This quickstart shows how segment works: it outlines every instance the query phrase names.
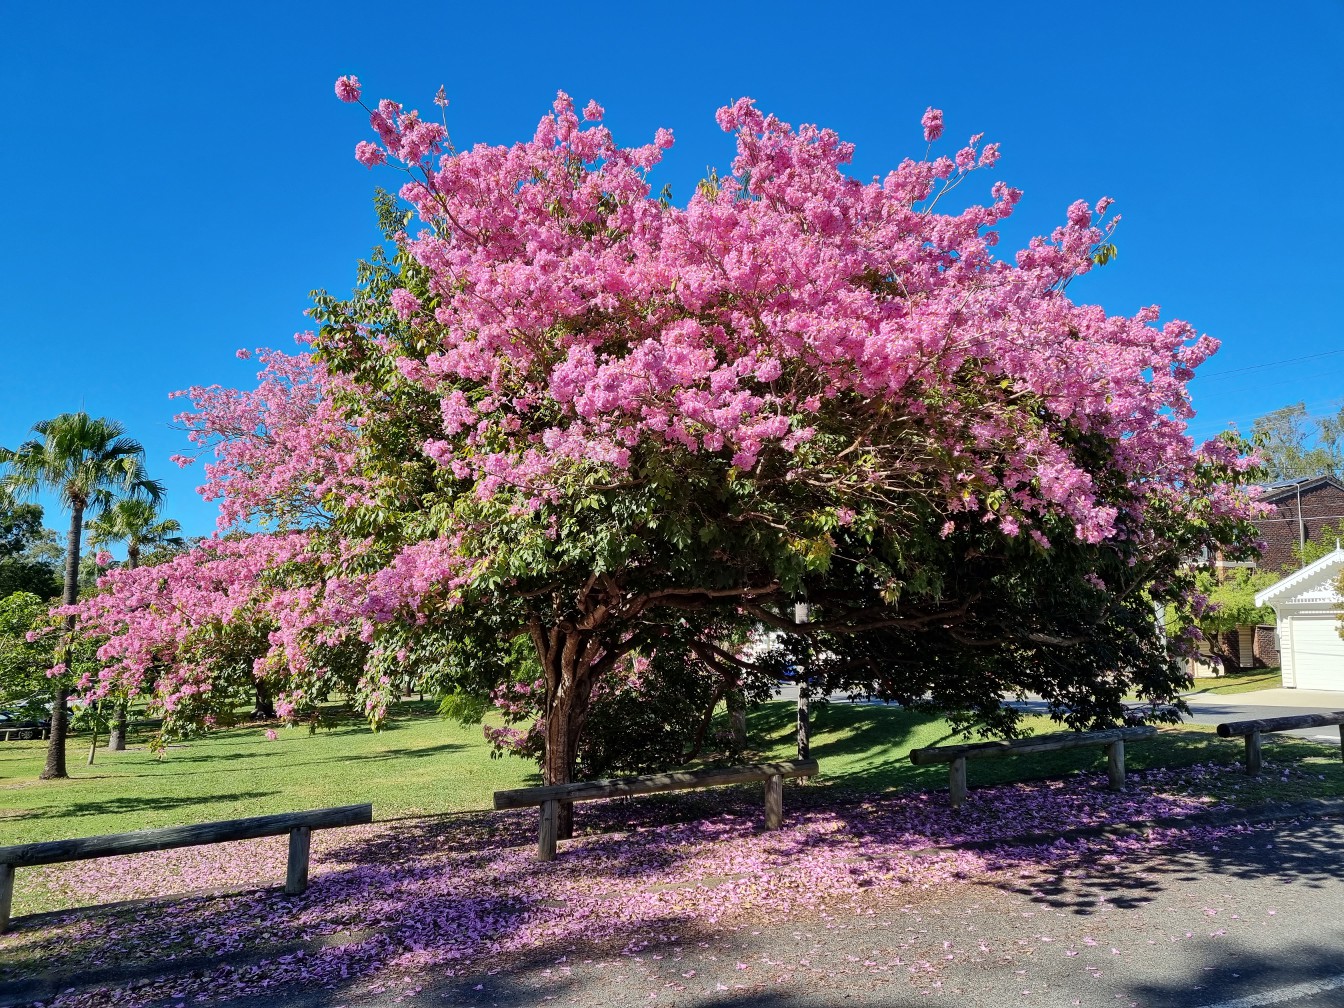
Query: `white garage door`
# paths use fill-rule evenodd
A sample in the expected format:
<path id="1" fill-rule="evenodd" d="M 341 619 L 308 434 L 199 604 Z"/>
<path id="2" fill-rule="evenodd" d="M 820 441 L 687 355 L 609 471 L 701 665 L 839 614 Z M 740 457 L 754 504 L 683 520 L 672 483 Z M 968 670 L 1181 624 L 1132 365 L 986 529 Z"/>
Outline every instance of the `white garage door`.
<path id="1" fill-rule="evenodd" d="M 1327 617 L 1295 618 L 1292 624 L 1294 670 L 1297 688 L 1310 689 L 1344 690 L 1344 639 L 1340 638 L 1338 631 L 1340 625 L 1337 619 Z"/>

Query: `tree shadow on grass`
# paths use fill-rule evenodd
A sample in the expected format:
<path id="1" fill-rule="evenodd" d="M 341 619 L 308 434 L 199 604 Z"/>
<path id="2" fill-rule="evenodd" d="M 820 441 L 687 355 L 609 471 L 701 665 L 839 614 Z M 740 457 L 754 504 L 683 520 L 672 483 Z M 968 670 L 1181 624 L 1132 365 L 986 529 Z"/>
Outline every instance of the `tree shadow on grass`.
<path id="1" fill-rule="evenodd" d="M 58 819 L 108 815 L 119 816 L 130 816 L 146 810 L 165 811 L 205 804 L 248 801 L 271 797 L 281 792 L 275 791 L 244 791 L 195 796 L 156 796 L 111 798 L 93 801 L 76 801 L 30 812 L 27 817 L 36 818 Z"/>
<path id="2" fill-rule="evenodd" d="M 149 772 L 99 775 L 78 778 L 82 780 L 107 779 L 146 779 L 203 774 L 246 773 L 256 771 L 257 765 L 247 765 L 246 761 L 282 760 L 286 770 L 302 767 L 365 762 L 393 759 L 416 759 L 441 755 L 467 748 L 457 743 L 443 743 L 436 745 L 404 749 L 394 749 L 371 753 L 339 754 L 312 760 L 297 760 L 285 759 L 289 754 L 282 750 L 229 754 L 171 755 L 156 766 L 160 768 Z M 241 764 L 236 766 L 221 766 L 220 764 L 234 762 Z M 184 769 L 183 764 L 194 764 Z"/>

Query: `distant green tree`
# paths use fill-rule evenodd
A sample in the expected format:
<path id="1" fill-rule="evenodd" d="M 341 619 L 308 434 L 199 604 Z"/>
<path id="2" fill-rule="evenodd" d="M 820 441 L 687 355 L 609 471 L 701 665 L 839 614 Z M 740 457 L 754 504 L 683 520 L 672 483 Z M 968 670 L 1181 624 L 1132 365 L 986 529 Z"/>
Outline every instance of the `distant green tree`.
<path id="1" fill-rule="evenodd" d="M 46 673 L 53 663 L 53 636 L 49 635 L 28 641 L 28 632 L 45 628 L 48 617 L 48 603 L 37 595 L 26 592 L 16 592 L 0 599 L 0 706 L 34 719 L 46 718 L 45 703 L 51 692 Z"/>
<path id="2" fill-rule="evenodd" d="M 157 502 L 162 496 L 162 485 L 147 478 L 143 463 L 144 449 L 138 441 L 124 436 L 124 429 L 118 422 L 81 412 L 64 414 L 36 423 L 31 430 L 39 437 L 22 443 L 17 449 L 0 448 L 0 464 L 9 470 L 0 479 L 0 487 L 12 494 L 23 495 L 46 489 L 56 493 L 71 516 L 65 555 L 62 601 L 67 607 L 77 602 L 83 525 L 86 513 L 99 513 L 120 497 L 142 496 Z M 53 691 L 50 743 L 41 779 L 67 778 L 65 759 L 67 707 L 74 653 L 73 635 L 74 616 L 66 618 L 67 637 L 61 663 L 66 673 L 52 677 Z"/>
<path id="3" fill-rule="evenodd" d="M 1308 412 L 1304 403 L 1298 402 L 1273 411 L 1252 421 L 1250 440 L 1260 454 L 1263 468 L 1271 481 L 1283 481 L 1319 475 L 1344 475 L 1344 407 L 1332 414 L 1313 415 Z"/>
<path id="4" fill-rule="evenodd" d="M 1344 541 L 1344 518 L 1334 524 L 1322 526 L 1302 546 L 1294 546 L 1294 553 L 1303 567 L 1334 551 L 1337 545 Z"/>
<path id="5" fill-rule="evenodd" d="M 42 527 L 43 510 L 39 505 L 18 503 L 10 494 L 0 491 L 0 598 L 19 592 L 30 593 L 44 599 L 53 598 L 61 590 L 55 568 L 49 559 L 36 554 L 34 548 L 45 543 L 45 536 L 50 533 Z"/>

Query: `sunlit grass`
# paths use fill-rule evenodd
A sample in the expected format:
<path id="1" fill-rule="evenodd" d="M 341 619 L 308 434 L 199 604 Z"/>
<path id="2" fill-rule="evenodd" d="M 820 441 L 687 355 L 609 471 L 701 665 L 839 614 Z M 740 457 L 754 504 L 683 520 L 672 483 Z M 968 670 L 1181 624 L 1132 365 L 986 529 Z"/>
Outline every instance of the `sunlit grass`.
<path id="1" fill-rule="evenodd" d="M 1268 669 L 1257 669 L 1234 672 L 1215 678 L 1201 678 L 1196 680 L 1192 695 L 1197 696 L 1237 694 L 1266 689 L 1278 688 L 1282 686 L 1282 678 L 1280 669 L 1276 667 Z"/>
<path id="2" fill-rule="evenodd" d="M 72 739 L 68 750 L 70 781 L 39 781 L 45 743 L 15 742 L 0 745 L 0 845 L 98 834 L 371 801 L 377 819 L 492 808 L 493 791 L 536 783 L 535 766 L 519 758 L 492 758 L 480 730 L 437 718 L 429 702 L 405 704 L 388 729 L 374 734 L 359 719 L 347 718 L 311 736 L 306 728 L 280 728 L 277 741 L 268 741 L 258 725 L 222 730 L 170 749 L 160 759 L 133 736 L 131 751 L 113 754 L 100 749 L 94 766 L 86 766 L 87 739 Z M 852 793 L 947 787 L 944 766 L 916 767 L 907 758 L 912 748 L 962 741 L 944 719 L 891 706 L 835 704 L 813 708 L 812 752 L 823 772 L 814 784 Z M 1267 782 L 1238 790 L 1234 802 L 1344 794 L 1344 769 L 1336 749 L 1285 737 L 1266 737 Z M 1218 739 L 1207 726 L 1163 729 L 1155 740 L 1129 743 L 1126 762 L 1131 771 L 1213 762 L 1232 764 L 1241 759 L 1241 742 Z M 1105 749 L 1094 747 L 1010 758 L 973 760 L 968 767 L 971 787 L 1103 770 Z M 794 703 L 778 700 L 750 712 L 751 759 L 786 759 L 795 757 Z M 1304 771 L 1287 784 L 1269 778 L 1275 767 L 1291 764 Z M 1026 722 L 1036 732 L 1060 730 L 1044 717 Z"/>

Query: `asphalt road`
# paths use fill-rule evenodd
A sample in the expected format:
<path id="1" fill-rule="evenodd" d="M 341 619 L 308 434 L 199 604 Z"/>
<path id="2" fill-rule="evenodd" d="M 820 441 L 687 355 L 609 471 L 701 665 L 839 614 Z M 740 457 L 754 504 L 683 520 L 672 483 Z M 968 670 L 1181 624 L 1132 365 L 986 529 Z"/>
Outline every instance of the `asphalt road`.
<path id="1" fill-rule="evenodd" d="M 530 960 L 498 963 L 497 970 L 455 979 L 416 976 L 410 997 L 405 978 L 385 994 L 359 994 L 357 990 L 285 992 L 229 1003 L 235 1008 L 259 1008 L 285 1002 L 298 1008 L 390 1008 L 394 1005 L 433 1006 L 619 1008 L 660 1005 L 730 1008 L 830 1008 L 834 1006 L 1000 1008 L 1004 1005 L 1155 1008 L 1337 1008 L 1344 1003 L 1344 924 L 1338 911 L 1344 896 L 1344 824 L 1320 818 L 1223 838 L 1196 851 L 1096 862 L 1024 873 L 995 885 L 968 881 L 932 893 L 878 892 L 859 914 L 759 922 L 742 927 L 699 931 L 669 925 L 671 936 L 642 931 L 627 949 L 540 948 Z"/>

